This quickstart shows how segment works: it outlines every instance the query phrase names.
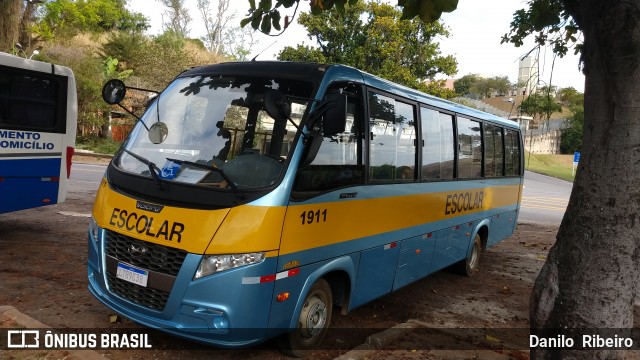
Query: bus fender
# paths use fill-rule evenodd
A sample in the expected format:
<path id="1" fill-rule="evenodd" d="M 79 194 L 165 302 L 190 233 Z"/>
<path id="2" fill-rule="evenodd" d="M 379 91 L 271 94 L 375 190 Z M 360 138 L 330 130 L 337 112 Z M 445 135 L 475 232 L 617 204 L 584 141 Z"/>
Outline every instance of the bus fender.
<path id="1" fill-rule="evenodd" d="M 290 322 L 289 328 L 293 329 L 297 328 L 297 321 L 306 297 L 314 283 L 320 278 L 329 273 L 335 271 L 343 271 L 348 274 L 351 284 L 351 292 L 355 287 L 355 268 L 353 260 L 351 256 L 347 255 L 339 258 L 334 259 L 319 267 L 308 276 L 303 286 Z"/>
<path id="2" fill-rule="evenodd" d="M 467 259 L 470 255 L 471 249 L 472 249 L 471 245 L 472 245 L 476 235 L 482 227 L 486 226 L 489 231 L 490 229 L 490 225 L 491 221 L 490 218 L 486 218 L 479 222 L 475 227 L 469 240 L 465 259 L 466 257 Z M 485 250 L 486 244 L 486 240 L 488 239 L 484 239 L 483 243 L 483 247 L 482 250 Z"/>

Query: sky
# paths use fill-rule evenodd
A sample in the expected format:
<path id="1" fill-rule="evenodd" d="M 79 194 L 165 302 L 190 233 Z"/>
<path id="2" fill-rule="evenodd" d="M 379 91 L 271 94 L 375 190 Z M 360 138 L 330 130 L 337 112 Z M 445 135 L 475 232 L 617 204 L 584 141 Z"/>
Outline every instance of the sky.
<path id="1" fill-rule="evenodd" d="M 500 44 L 502 36 L 507 33 L 515 11 L 526 7 L 525 0 L 459 0 L 458 7 L 453 13 L 443 13 L 441 20 L 450 30 L 451 36 L 439 40 L 442 55 L 454 55 L 458 62 L 458 73 L 455 78 L 470 74 L 478 74 L 485 77 L 507 76 L 511 82 L 517 82 L 518 60 L 534 48 L 533 39 L 528 39 L 524 46 L 517 48 L 510 44 Z M 540 54 L 540 86 L 550 83 L 560 88 L 571 86 L 582 92 L 584 91 L 584 77 L 578 68 L 579 58 L 570 51 L 564 58 L 556 58 L 553 72 L 551 71 L 553 59 L 551 52 L 542 50 Z M 257 32 L 254 36 L 258 42 L 252 49 L 251 58 L 259 54 L 258 60 L 276 59 L 278 53 L 285 47 L 299 44 L 314 45 L 315 41 L 308 38 L 305 29 L 295 22 L 279 37 L 270 37 Z M 150 19 L 151 28 L 147 31 L 151 36 L 162 33 L 162 15 L 163 7 L 158 0 L 133 0 L 128 3 L 131 10 L 142 13 Z M 196 6 L 196 0 L 186 0 L 192 19 L 189 37 L 199 38 L 205 35 L 205 29 Z M 236 16 L 234 20 L 238 24 L 250 8 L 248 0 L 231 0 Z M 299 11 L 308 11 L 308 1 L 302 0 Z M 211 0 L 213 11 L 217 3 L 217 0 Z M 287 10 L 282 15 L 291 14 L 293 10 Z"/>

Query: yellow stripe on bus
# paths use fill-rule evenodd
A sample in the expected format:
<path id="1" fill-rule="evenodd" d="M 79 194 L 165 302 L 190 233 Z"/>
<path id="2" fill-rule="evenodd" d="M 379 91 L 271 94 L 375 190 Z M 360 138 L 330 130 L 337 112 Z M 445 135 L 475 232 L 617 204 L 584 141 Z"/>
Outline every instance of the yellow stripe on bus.
<path id="1" fill-rule="evenodd" d="M 443 192 L 383 198 L 290 206 L 287 212 L 281 245 L 280 255 L 288 254 L 323 246 L 408 228 L 457 216 L 481 212 L 486 210 L 514 205 L 518 202 L 520 185 L 505 186 Z M 461 207 L 459 199 L 462 195 L 463 202 Z"/>

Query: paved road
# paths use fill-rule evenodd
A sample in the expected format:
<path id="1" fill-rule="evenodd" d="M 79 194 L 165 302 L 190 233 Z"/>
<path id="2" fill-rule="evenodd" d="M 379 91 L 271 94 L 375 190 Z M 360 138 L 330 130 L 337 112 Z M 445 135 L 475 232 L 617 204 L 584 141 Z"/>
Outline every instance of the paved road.
<path id="1" fill-rule="evenodd" d="M 106 169 L 106 165 L 78 163 L 73 163 L 72 166 L 70 179 L 71 185 L 70 191 L 75 191 L 80 190 L 84 191 L 89 190 L 97 190 L 101 179 Z"/>
<path id="2" fill-rule="evenodd" d="M 519 222 L 528 222 L 550 224 L 560 224 L 567 206 L 573 184 L 569 182 L 527 171 L 525 174 L 524 189 L 522 199 L 521 210 L 519 218 Z"/>

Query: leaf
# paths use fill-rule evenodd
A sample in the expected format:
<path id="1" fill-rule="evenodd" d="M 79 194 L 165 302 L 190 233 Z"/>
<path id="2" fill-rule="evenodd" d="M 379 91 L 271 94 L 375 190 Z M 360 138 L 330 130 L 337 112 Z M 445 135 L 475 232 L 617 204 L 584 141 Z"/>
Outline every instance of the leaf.
<path id="1" fill-rule="evenodd" d="M 441 12 L 451 12 L 457 9 L 458 1 L 459 0 L 432 0 L 435 1 L 437 10 Z M 422 2 L 427 1 L 429 0 L 422 0 Z"/>
<path id="2" fill-rule="evenodd" d="M 499 339 L 489 335 L 485 335 L 485 339 L 492 342 L 500 342 L 500 340 Z"/>
<path id="3" fill-rule="evenodd" d="M 428 23 L 434 22 L 439 19 L 441 13 L 436 7 L 436 3 L 432 0 L 420 0 L 419 9 L 419 16 L 423 22 Z"/>
<path id="4" fill-rule="evenodd" d="M 263 17 L 262 22 L 259 30 L 265 34 L 269 34 L 271 30 L 271 15 L 268 14 Z"/>
<path id="5" fill-rule="evenodd" d="M 116 323 L 119 319 L 118 315 L 111 315 L 109 319 L 110 321 L 110 323 Z"/>
<path id="6" fill-rule="evenodd" d="M 256 9 L 256 5 L 255 0 L 249 0 L 250 8 L 251 10 L 255 10 Z"/>
<path id="7" fill-rule="evenodd" d="M 271 14 L 272 25 L 277 31 L 281 31 L 280 20 L 281 20 L 281 16 L 279 12 L 280 11 L 274 10 Z"/>
<path id="8" fill-rule="evenodd" d="M 262 20 L 262 18 L 258 16 L 254 16 L 252 20 L 251 21 L 251 25 L 254 30 L 257 30 L 259 27 Z M 258 12 L 254 13 L 257 14 L 257 13 Z"/>
<path id="9" fill-rule="evenodd" d="M 253 20 L 252 19 L 251 17 L 247 17 L 249 18 L 245 18 L 241 20 L 240 25 L 242 27 L 244 27 Z"/>
<path id="10" fill-rule="evenodd" d="M 272 0 L 261 0 L 260 3 L 260 7 L 262 10 L 265 13 L 270 11 L 272 7 Z"/>

